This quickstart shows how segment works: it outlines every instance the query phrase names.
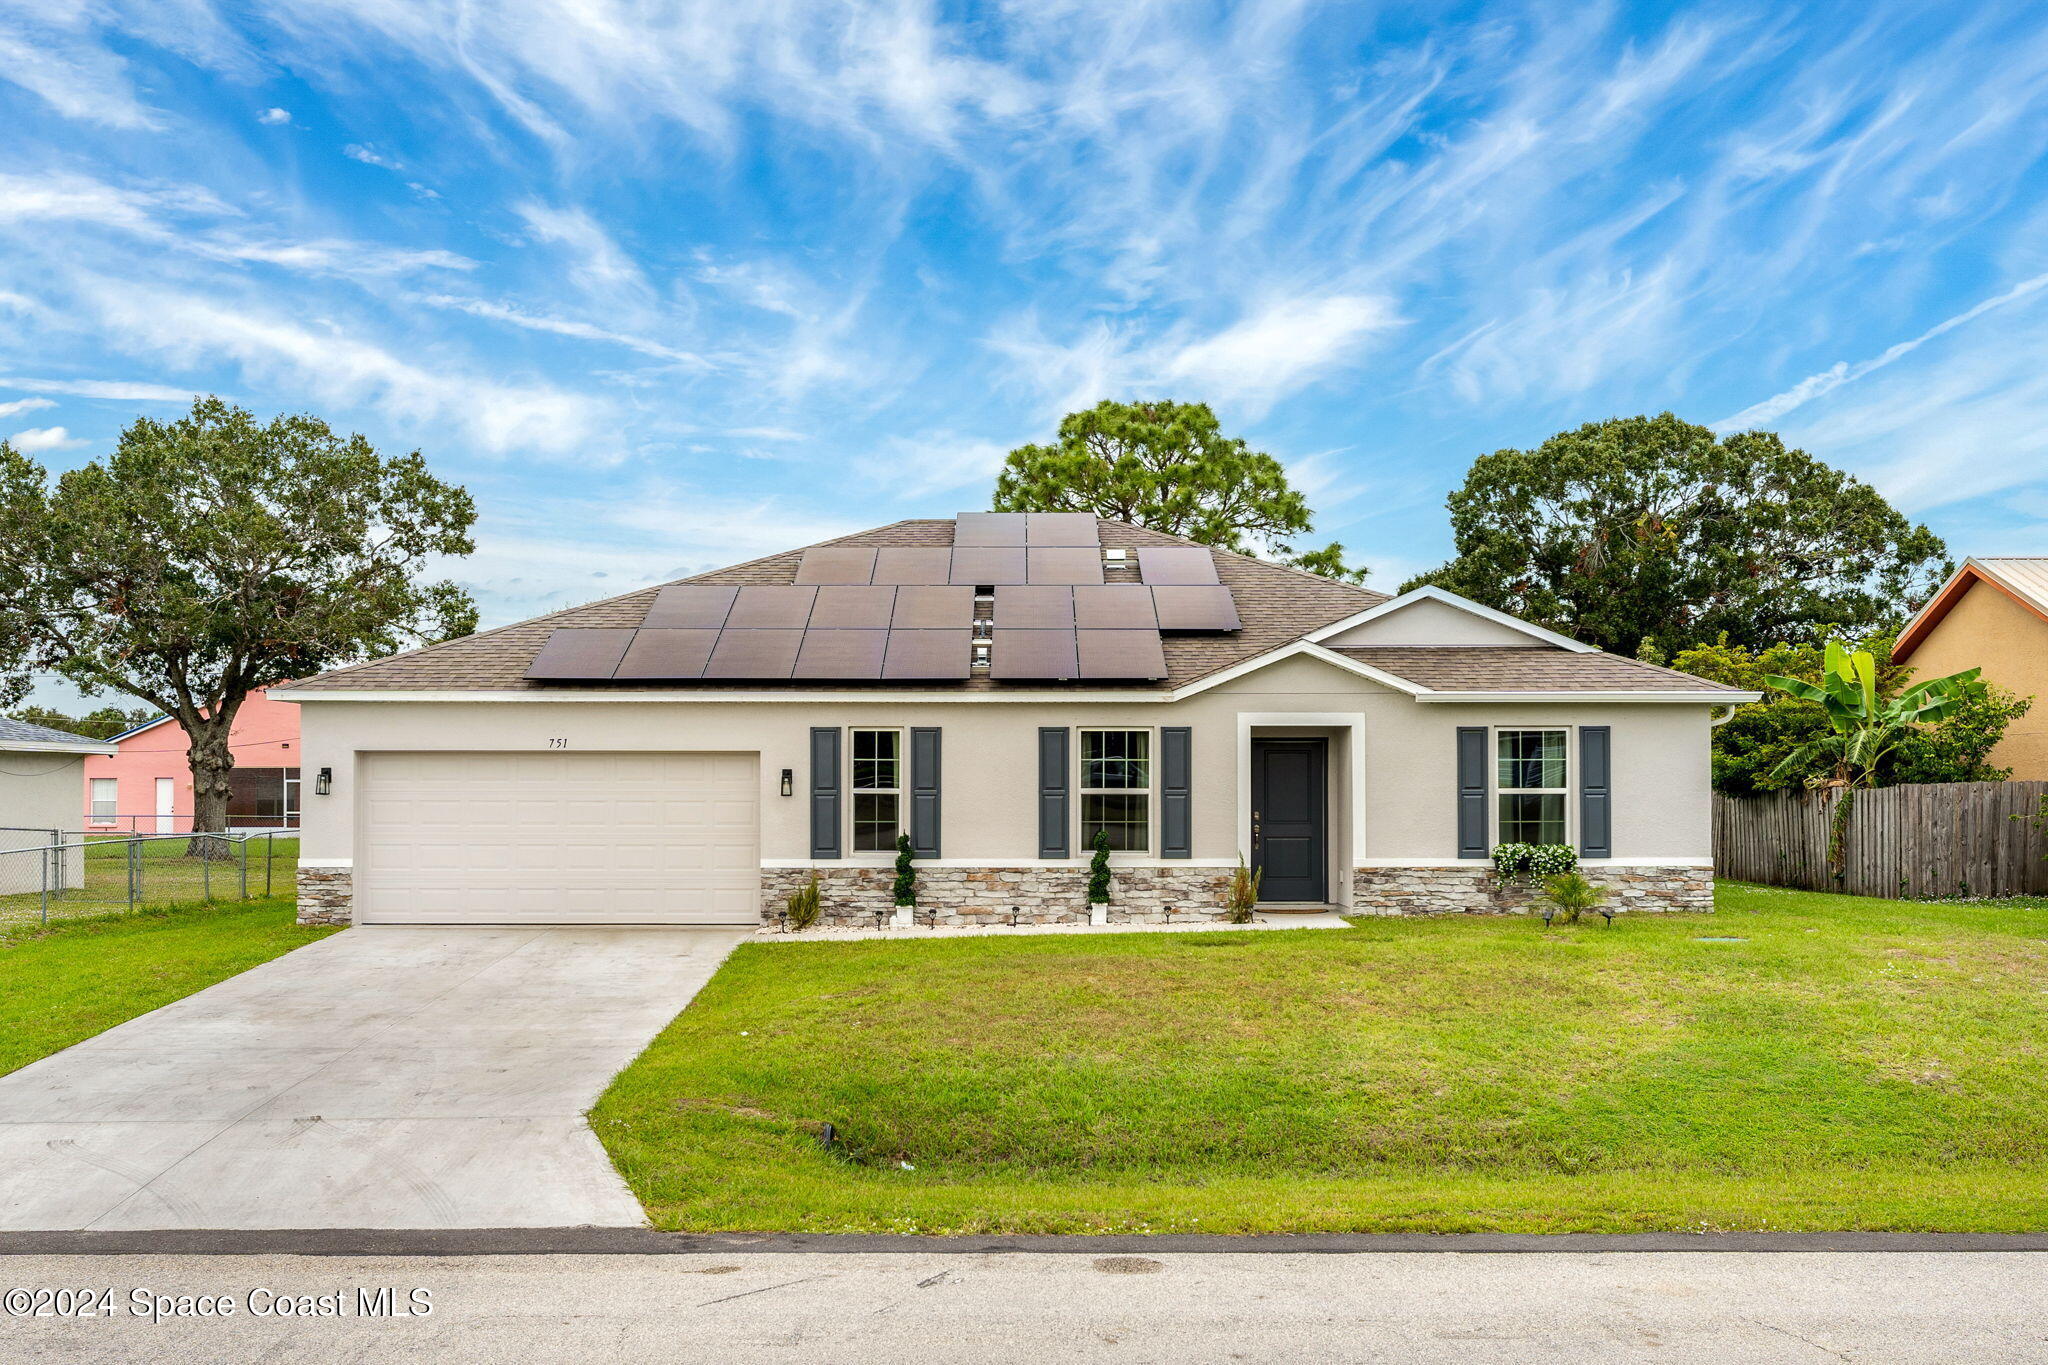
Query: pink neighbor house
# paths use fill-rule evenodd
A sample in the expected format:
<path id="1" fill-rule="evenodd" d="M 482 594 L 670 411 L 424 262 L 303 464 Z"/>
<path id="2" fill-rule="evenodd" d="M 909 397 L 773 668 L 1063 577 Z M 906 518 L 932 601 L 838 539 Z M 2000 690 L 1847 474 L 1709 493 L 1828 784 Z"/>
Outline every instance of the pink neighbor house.
<path id="1" fill-rule="evenodd" d="M 85 758 L 84 829 L 141 833 L 184 833 L 191 828 L 193 798 L 184 731 L 167 715 L 114 736 L 115 755 Z M 229 742 L 235 763 L 228 818 L 231 829 L 296 828 L 299 822 L 299 706 L 272 701 L 264 690 L 253 692 L 237 713 Z"/>

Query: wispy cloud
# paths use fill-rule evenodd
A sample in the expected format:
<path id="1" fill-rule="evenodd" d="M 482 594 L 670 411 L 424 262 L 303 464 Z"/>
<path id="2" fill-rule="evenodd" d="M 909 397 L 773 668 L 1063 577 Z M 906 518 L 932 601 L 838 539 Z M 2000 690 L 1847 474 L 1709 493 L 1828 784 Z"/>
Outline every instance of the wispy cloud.
<path id="1" fill-rule="evenodd" d="M 2030 278 L 1947 319 L 1908 340 L 1893 344 L 1875 357 L 1853 364 L 1840 361 L 1826 370 L 1803 379 L 1795 386 L 1713 424 L 1717 430 L 1739 430 L 1767 425 L 1811 401 L 1899 361 L 1928 343 L 1993 311 L 2030 296 L 2048 285 L 2048 272 Z"/>
<path id="2" fill-rule="evenodd" d="M 25 413 L 55 406 L 52 400 L 41 398 L 29 398 L 0 402 L 0 418 L 14 417 Z"/>
<path id="3" fill-rule="evenodd" d="M 259 123 L 269 126 L 280 126 L 290 124 L 292 120 L 290 112 L 282 107 L 271 106 L 261 111 L 256 118 Z"/>
<path id="4" fill-rule="evenodd" d="M 170 385 L 142 382 L 39 378 L 0 376 L 0 388 L 6 388 L 125 402 L 189 402 L 195 395 L 194 390 Z M 43 400 L 24 400 L 33 403 Z"/>
<path id="5" fill-rule="evenodd" d="M 52 426 L 43 428 L 31 428 L 16 432 L 11 439 L 14 446 L 23 453 L 33 454 L 85 444 L 81 439 L 73 438 L 64 426 Z"/>

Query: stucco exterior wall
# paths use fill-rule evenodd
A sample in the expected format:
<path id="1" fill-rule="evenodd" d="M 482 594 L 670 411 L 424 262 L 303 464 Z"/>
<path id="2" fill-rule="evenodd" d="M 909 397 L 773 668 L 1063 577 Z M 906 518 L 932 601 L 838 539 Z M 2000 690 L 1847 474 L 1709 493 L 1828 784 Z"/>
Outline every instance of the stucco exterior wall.
<path id="1" fill-rule="evenodd" d="M 1331 735 L 1333 890 L 1350 884 L 1343 870 L 1355 865 L 1456 863 L 1454 747 L 1459 725 L 1609 725 L 1613 730 L 1614 862 L 1659 864 L 1710 859 L 1709 706 L 1658 704 L 1425 705 L 1322 661 L 1295 657 L 1177 703 L 1110 700 L 611 701 L 308 702 L 301 723 L 305 784 L 302 857 L 309 865 L 347 866 L 354 857 L 357 752 L 504 749 L 747 751 L 760 753 L 761 857 L 767 867 L 808 862 L 807 749 L 810 726 L 933 725 L 943 727 L 942 861 L 964 865 L 1036 864 L 1036 732 L 1040 726 L 1191 726 L 1193 864 L 1232 865 L 1247 844 L 1249 780 L 1242 757 L 1250 734 L 1298 731 Z M 314 773 L 333 768 L 332 795 L 313 795 Z M 782 769 L 793 770 L 795 795 L 782 797 L 778 780 Z M 1119 855 L 1126 864 L 1157 859 Z"/>
<path id="2" fill-rule="evenodd" d="M 1989 759 L 1995 766 L 2011 768 L 2013 780 L 2048 780 L 2048 623 L 1996 587 L 1979 581 L 1967 589 L 1907 660 L 1918 678 L 1940 677 L 1972 667 L 1982 668 L 1985 680 L 2009 691 L 2036 699 L 2033 709 L 2013 723 Z"/>
<path id="3" fill-rule="evenodd" d="M 178 723 L 167 720 L 120 741 L 117 755 L 87 757 L 81 781 L 75 784 L 67 826 L 158 833 L 156 782 L 161 777 L 172 782 L 173 806 L 165 833 L 190 830 L 194 804 L 186 733 Z M 258 689 L 238 709 L 230 734 L 230 749 L 238 768 L 298 768 L 301 707 L 269 698 L 267 690 Z M 92 819 L 91 779 L 115 779 L 118 816 L 110 821 Z"/>
<path id="4" fill-rule="evenodd" d="M 79 818 L 78 797 L 81 787 L 81 770 L 88 757 L 54 753 L 0 751 L 0 825 L 42 829 L 77 830 Z M 12 848 L 16 842 L 0 835 L 0 848 Z"/>

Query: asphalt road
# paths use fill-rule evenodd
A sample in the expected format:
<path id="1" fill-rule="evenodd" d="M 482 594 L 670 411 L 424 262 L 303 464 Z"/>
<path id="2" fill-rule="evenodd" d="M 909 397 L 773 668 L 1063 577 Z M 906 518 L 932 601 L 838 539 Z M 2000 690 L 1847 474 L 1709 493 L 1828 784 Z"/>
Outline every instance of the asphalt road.
<path id="1" fill-rule="evenodd" d="M 556 1255 L 456 1257 L 20 1256 L 0 1258 L 0 1288 L 114 1290 L 113 1315 L 81 1320 L 0 1316 L 0 1360 L 291 1362 L 833 1362 L 1175 1362 L 1239 1361 L 1534 1362 L 1884 1362 L 2048 1362 L 2048 1254 L 2028 1252 L 1368 1254 L 812 1254 L 775 1252 L 743 1255 Z M 223 1294 L 236 1304 L 234 1317 L 149 1319 L 137 1304 Z M 388 1287 L 401 1313 L 427 1290 L 430 1315 L 358 1317 L 357 1290 Z M 276 1317 L 278 1301 L 340 1294 L 342 1316 Z"/>

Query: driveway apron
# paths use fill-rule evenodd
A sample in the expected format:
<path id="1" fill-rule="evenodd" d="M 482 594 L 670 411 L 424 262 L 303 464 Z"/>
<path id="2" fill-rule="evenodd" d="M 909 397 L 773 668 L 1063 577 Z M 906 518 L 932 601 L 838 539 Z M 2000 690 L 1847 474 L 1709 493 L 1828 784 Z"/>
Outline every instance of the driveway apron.
<path id="1" fill-rule="evenodd" d="M 740 929 L 357 927 L 307 946 L 0 1078 L 0 1230 L 215 1228 L 219 1229 L 642 1226 L 645 1218 L 583 1118 L 607 1084 L 695 994 L 746 932 Z"/>

